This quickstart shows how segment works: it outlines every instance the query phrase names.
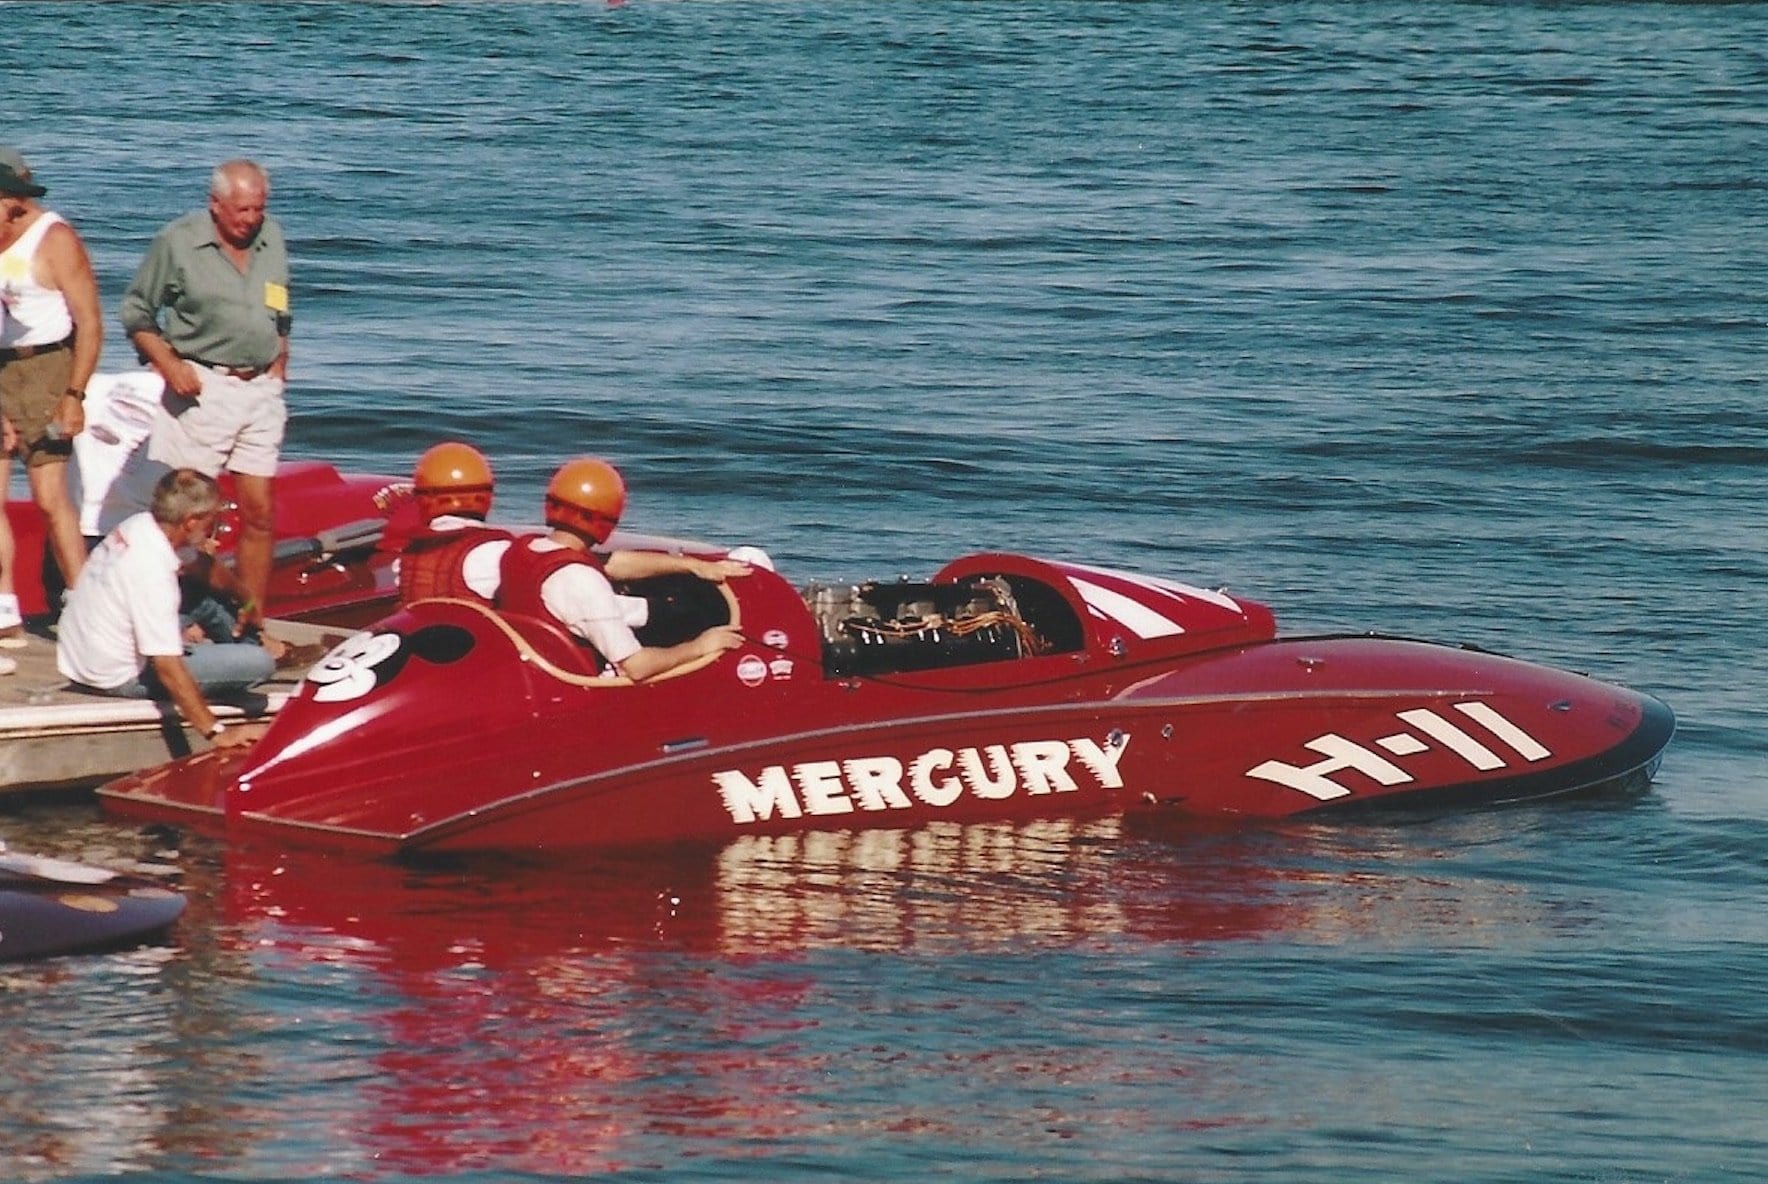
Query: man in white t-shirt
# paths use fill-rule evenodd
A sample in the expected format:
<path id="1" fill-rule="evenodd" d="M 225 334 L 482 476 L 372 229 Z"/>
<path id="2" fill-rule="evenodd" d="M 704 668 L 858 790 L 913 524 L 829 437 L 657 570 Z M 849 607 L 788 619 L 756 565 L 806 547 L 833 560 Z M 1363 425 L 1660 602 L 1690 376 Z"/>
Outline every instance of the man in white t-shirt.
<path id="1" fill-rule="evenodd" d="M 209 705 L 208 696 L 244 690 L 273 676 L 275 662 L 265 647 L 254 643 L 204 643 L 187 646 L 180 623 L 179 550 L 194 548 L 210 536 L 221 508 L 221 492 L 212 478 L 188 468 L 168 472 L 155 486 L 151 510 L 127 518 L 96 547 L 63 610 L 59 630 L 56 662 L 61 673 L 81 688 L 117 697 L 170 699 L 185 720 L 220 746 L 250 743 L 262 733 L 259 726 L 226 730 Z"/>

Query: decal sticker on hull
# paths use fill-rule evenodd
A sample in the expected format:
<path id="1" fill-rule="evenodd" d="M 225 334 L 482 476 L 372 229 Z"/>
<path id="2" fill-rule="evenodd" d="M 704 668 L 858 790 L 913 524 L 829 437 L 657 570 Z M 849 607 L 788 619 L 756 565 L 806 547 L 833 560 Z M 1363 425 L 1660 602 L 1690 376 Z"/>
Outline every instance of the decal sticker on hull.
<path id="1" fill-rule="evenodd" d="M 1124 785 L 1117 769 L 1130 737 L 1121 733 L 1103 745 L 1089 739 L 1035 741 L 954 749 L 932 748 L 905 762 L 890 756 L 871 756 L 767 766 L 754 776 L 736 768 L 714 772 L 711 778 L 733 822 L 742 825 L 763 821 L 861 812 L 950 807 L 966 796 L 988 800 L 1008 799 L 1018 792 L 1029 795 L 1076 792 L 1085 783 L 1100 789 L 1117 789 Z"/>
<path id="2" fill-rule="evenodd" d="M 744 686 L 752 688 L 760 686 L 768 678 L 767 664 L 758 656 L 751 654 L 742 657 L 735 666 L 736 676 Z"/>
<path id="3" fill-rule="evenodd" d="M 394 632 L 360 632 L 339 643 L 310 670 L 303 681 L 312 689 L 312 698 L 319 702 L 347 702 L 367 695 L 393 680 L 413 657 L 439 665 L 458 661 L 475 647 L 474 635 L 457 625 L 428 625 L 407 636 Z"/>
<path id="4" fill-rule="evenodd" d="M 1075 578 L 1070 582 L 1090 608 L 1101 615 L 1122 624 L 1144 640 L 1185 633 L 1182 626 L 1163 615 L 1125 595 L 1091 582 Z"/>
<path id="5" fill-rule="evenodd" d="M 1394 757 L 1411 756 L 1438 748 L 1454 753 L 1481 773 L 1506 768 L 1516 759 L 1530 763 L 1552 756 L 1550 750 L 1483 701 L 1453 704 L 1455 712 L 1482 729 L 1492 742 L 1482 739 L 1438 711 L 1423 708 L 1396 712 L 1396 718 L 1411 729 L 1375 738 L 1372 743 Z M 1325 758 L 1305 766 L 1269 759 L 1247 770 L 1247 776 L 1277 783 L 1325 802 L 1351 795 L 1354 791 L 1334 778 L 1352 770 L 1387 788 L 1415 780 L 1403 768 L 1370 747 L 1332 732 L 1304 742 L 1303 746 Z"/>
<path id="6" fill-rule="evenodd" d="M 362 632 L 349 637 L 331 650 L 306 674 L 306 682 L 314 688 L 314 699 L 324 702 L 343 702 L 362 697 L 384 682 L 397 667 L 390 671 L 380 670 L 400 653 L 402 638 L 397 633 L 376 633 Z"/>

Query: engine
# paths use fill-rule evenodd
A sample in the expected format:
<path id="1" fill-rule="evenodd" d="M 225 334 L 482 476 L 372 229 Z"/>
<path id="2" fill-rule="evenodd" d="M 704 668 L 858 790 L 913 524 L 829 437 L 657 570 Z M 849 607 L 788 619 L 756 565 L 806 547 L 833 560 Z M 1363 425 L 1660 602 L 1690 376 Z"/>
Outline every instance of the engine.
<path id="1" fill-rule="evenodd" d="M 902 582 L 838 586 L 811 584 L 804 595 L 821 629 L 825 671 L 830 676 L 898 673 L 1014 659 L 1044 652 L 1046 647 L 1021 616 L 1008 584 L 1000 578 L 984 578 L 953 584 Z"/>

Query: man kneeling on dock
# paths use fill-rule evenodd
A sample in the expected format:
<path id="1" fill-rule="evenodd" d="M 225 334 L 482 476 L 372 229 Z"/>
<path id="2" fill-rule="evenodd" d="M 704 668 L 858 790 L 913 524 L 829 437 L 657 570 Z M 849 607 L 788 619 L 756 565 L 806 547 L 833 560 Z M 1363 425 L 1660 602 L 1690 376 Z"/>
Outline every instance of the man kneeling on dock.
<path id="1" fill-rule="evenodd" d="M 240 692 L 274 675 L 275 659 L 257 643 L 186 643 L 179 615 L 181 550 L 195 548 L 211 535 L 223 503 L 215 480 L 192 469 L 176 469 L 165 474 L 155 486 L 150 510 L 131 516 L 111 531 L 93 552 L 68 599 L 60 621 L 57 660 L 59 671 L 82 689 L 116 697 L 170 699 L 187 722 L 220 746 L 252 743 L 263 732 L 258 726 L 226 728 L 209 707 L 208 696 Z"/>

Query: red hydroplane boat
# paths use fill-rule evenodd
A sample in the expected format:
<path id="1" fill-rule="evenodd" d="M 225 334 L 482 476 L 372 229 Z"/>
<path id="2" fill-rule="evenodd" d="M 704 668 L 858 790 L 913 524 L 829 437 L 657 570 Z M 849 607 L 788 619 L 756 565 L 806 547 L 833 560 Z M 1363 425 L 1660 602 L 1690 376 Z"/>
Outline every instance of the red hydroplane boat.
<path id="1" fill-rule="evenodd" d="M 641 641 L 669 645 L 717 622 L 738 625 L 746 644 L 640 685 L 602 674 L 592 653 L 549 624 L 453 600 L 420 601 L 350 638 L 315 667 L 254 749 L 200 755 L 106 785 L 105 806 L 127 816 L 377 853 L 554 850 L 729 840 L 740 835 L 1095 814 L 1277 817 L 1397 805 L 1433 808 L 1526 800 L 1649 782 L 1675 727 L 1671 710 L 1650 696 L 1478 650 L 1375 636 L 1279 638 L 1267 607 L 1217 591 L 1072 563 L 994 552 L 957 559 L 926 581 L 797 589 L 764 566 L 723 586 L 675 575 L 626 588 L 652 605 Z"/>
<path id="2" fill-rule="evenodd" d="M 418 524 L 407 480 L 372 474 L 342 474 L 329 463 L 287 460 L 278 466 L 273 531 L 277 542 L 267 607 L 272 617 L 364 625 L 389 612 L 397 597 L 391 569 L 400 539 Z M 159 376 L 148 369 L 95 375 L 86 390 L 86 428 L 74 439 L 68 486 L 83 534 L 98 535 L 108 528 L 107 494 L 148 436 L 165 386 Z M 31 499 L 9 499 L 4 509 L 18 544 L 14 578 L 22 612 L 28 616 L 43 614 L 60 590 L 60 573 L 46 557 L 44 516 Z M 239 523 L 231 473 L 219 477 L 225 504 L 216 534 L 223 550 L 231 553 L 237 540 Z"/>

